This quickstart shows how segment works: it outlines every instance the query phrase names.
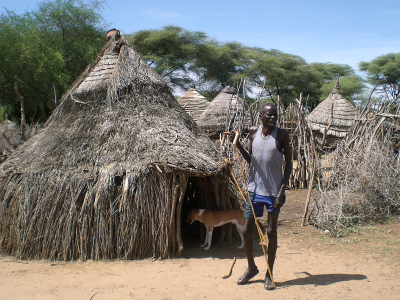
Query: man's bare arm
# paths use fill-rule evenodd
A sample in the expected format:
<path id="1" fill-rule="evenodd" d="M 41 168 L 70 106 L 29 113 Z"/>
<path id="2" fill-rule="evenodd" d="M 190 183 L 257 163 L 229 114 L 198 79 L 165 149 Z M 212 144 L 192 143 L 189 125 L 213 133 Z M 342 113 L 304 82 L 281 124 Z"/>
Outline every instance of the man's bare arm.
<path id="1" fill-rule="evenodd" d="M 254 138 L 254 135 L 257 131 L 257 127 L 251 127 L 249 131 L 249 151 L 246 151 L 241 144 L 239 140 L 239 138 L 236 145 L 239 151 L 242 155 L 245 160 L 250 164 L 251 160 L 252 147 L 252 143 Z M 231 142 L 235 141 L 234 140 L 235 134 L 232 130 L 229 137 Z"/>

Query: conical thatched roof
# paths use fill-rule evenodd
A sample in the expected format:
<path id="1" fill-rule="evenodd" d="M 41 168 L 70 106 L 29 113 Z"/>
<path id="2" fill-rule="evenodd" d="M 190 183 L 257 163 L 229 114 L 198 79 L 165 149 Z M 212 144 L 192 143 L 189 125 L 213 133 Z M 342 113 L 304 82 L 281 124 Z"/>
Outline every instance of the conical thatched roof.
<path id="1" fill-rule="evenodd" d="M 333 90 L 326 99 L 319 104 L 306 118 L 307 121 L 312 130 L 323 134 L 325 129 L 329 124 L 331 120 L 332 108 L 333 103 L 333 121 L 331 126 L 327 133 L 328 136 L 343 137 L 345 136 L 354 122 L 358 114 L 357 110 L 352 103 L 343 97 L 340 93 L 339 80 L 338 80 Z"/>
<path id="2" fill-rule="evenodd" d="M 166 257 L 170 255 L 176 232 L 174 222 L 181 223 L 174 208 L 182 201 L 189 176 L 205 176 L 219 173 L 225 166 L 222 157 L 212 142 L 197 126 L 175 100 L 168 86 L 123 38 L 113 37 L 96 59 L 83 73 L 63 98 L 41 132 L 19 147 L 0 167 L 0 252 L 26 258 L 74 259 L 79 258 L 137 258 L 147 256 Z"/>
<path id="3" fill-rule="evenodd" d="M 193 120 L 197 122 L 198 118 L 203 112 L 210 103 L 207 99 L 203 96 L 194 88 L 190 88 L 187 92 L 177 99 L 178 102 L 184 109 L 193 119 Z"/>
<path id="4" fill-rule="evenodd" d="M 242 131 L 248 130 L 250 123 L 250 116 L 247 105 L 244 104 L 242 98 L 237 98 L 237 94 L 231 87 L 227 86 L 213 99 L 198 119 L 197 123 L 199 127 L 209 134 L 210 137 L 216 136 L 225 131 L 229 131 L 233 129 L 238 129 L 243 119 L 243 126 Z"/>

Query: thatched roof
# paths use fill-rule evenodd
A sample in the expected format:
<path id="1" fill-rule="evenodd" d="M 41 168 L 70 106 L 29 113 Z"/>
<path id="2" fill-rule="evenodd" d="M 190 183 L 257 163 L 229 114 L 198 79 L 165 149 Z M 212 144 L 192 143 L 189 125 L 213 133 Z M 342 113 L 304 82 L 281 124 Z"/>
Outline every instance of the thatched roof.
<path id="1" fill-rule="evenodd" d="M 197 122 L 198 118 L 203 112 L 210 103 L 207 99 L 203 96 L 194 88 L 190 88 L 187 92 L 177 99 L 178 102 L 184 109 L 193 119 L 193 120 Z"/>
<path id="2" fill-rule="evenodd" d="M 96 59 L 83 73 L 64 96 L 60 104 L 50 117 L 41 132 L 19 147 L 0 167 L 0 252 L 21 257 L 62 259 L 89 258 L 111 258 L 115 257 L 136 258 L 146 256 L 168 256 L 168 245 L 171 241 L 170 231 L 175 208 L 172 201 L 179 190 L 179 181 L 171 188 L 175 181 L 169 174 L 180 174 L 182 181 L 190 176 L 205 176 L 219 173 L 225 164 L 221 155 L 209 138 L 204 134 L 178 104 L 165 81 L 149 67 L 146 61 L 122 38 L 113 37 Z"/>
<path id="3" fill-rule="evenodd" d="M 227 86 L 214 98 L 198 119 L 197 123 L 199 127 L 209 134 L 209 136 L 216 136 L 225 131 L 236 130 L 241 124 L 243 119 L 243 126 L 242 131 L 248 130 L 251 122 L 248 107 L 243 103 L 243 99 L 239 97 L 237 98 L 237 94 L 231 87 Z M 243 107 L 244 109 L 244 115 L 243 112 Z"/>
<path id="4" fill-rule="evenodd" d="M 7 157 L 9 155 L 10 155 L 17 146 L 23 143 L 19 127 L 14 123 L 11 121 L 7 120 L 5 121 L 0 123 L 0 162 L 4 161 Z"/>
<path id="5" fill-rule="evenodd" d="M 352 103 L 343 97 L 340 93 L 339 80 L 338 80 L 333 90 L 326 99 L 319 104 L 306 118 L 307 121 L 312 130 L 323 134 L 325 129 L 329 124 L 331 120 L 332 105 L 333 103 L 333 121 L 331 126 L 327 133 L 327 136 L 344 137 L 352 126 L 358 114 L 357 110 Z"/>

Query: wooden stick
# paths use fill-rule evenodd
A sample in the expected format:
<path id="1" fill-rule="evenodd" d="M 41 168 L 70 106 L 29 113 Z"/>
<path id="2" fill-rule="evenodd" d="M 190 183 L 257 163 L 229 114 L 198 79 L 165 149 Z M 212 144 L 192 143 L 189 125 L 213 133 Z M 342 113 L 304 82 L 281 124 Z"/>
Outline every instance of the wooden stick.
<path id="1" fill-rule="evenodd" d="M 315 161 L 313 161 L 312 166 L 311 175 L 310 179 L 308 192 L 306 202 L 304 214 L 302 220 L 301 227 L 303 227 L 304 226 L 307 213 L 309 204 L 310 201 L 313 184 L 314 179 L 315 167 Z"/>
<path id="2" fill-rule="evenodd" d="M 229 164 L 228 167 L 234 180 L 234 181 L 236 184 L 242 197 L 243 198 L 245 203 L 247 202 L 247 200 L 244 195 L 241 188 L 240 187 L 231 168 Z"/>
<path id="3" fill-rule="evenodd" d="M 20 127 L 22 140 L 25 141 L 26 141 L 25 132 L 25 112 L 24 101 L 24 97 L 23 97 L 19 94 L 18 89 L 17 82 L 15 82 L 14 85 L 14 90 L 18 98 L 20 99 L 21 103 L 21 122 Z"/>
<path id="4" fill-rule="evenodd" d="M 240 131 L 234 131 L 235 133 L 235 137 L 233 143 L 236 147 L 237 142 L 239 137 Z"/>
<path id="5" fill-rule="evenodd" d="M 226 136 L 230 134 L 230 132 L 223 132 L 223 136 L 221 142 L 221 146 L 223 146 L 225 142 Z"/>
<path id="6" fill-rule="evenodd" d="M 229 278 L 231 276 L 233 267 L 236 261 L 236 257 L 238 252 L 238 249 L 237 249 L 233 260 L 228 273 L 222 276 L 223 279 Z"/>
<path id="7" fill-rule="evenodd" d="M 177 257 L 180 257 L 182 253 L 183 249 L 183 243 L 181 237 L 181 216 L 182 204 L 186 189 L 187 184 L 189 179 L 184 172 L 179 176 L 180 178 L 180 194 L 177 206 L 176 219 L 176 232 L 178 248 L 177 251 Z"/>

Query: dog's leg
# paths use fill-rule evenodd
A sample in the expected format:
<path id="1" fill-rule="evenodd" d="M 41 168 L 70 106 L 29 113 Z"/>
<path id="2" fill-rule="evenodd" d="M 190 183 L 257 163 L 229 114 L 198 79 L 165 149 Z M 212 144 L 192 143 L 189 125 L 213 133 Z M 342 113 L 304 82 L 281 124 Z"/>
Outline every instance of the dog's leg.
<path id="1" fill-rule="evenodd" d="M 199 246 L 203 248 L 207 245 L 208 233 L 207 231 L 204 243 L 201 245 Z"/>
<path id="2" fill-rule="evenodd" d="M 240 226 L 236 224 L 235 224 L 241 238 L 242 243 L 238 248 L 238 249 L 242 249 L 244 246 L 244 241 L 243 228 L 240 228 Z"/>
<path id="3" fill-rule="evenodd" d="M 208 250 L 209 249 L 211 245 L 213 229 L 211 227 L 211 230 L 207 229 L 206 237 L 205 242 L 203 245 L 204 249 L 204 250 Z"/>

